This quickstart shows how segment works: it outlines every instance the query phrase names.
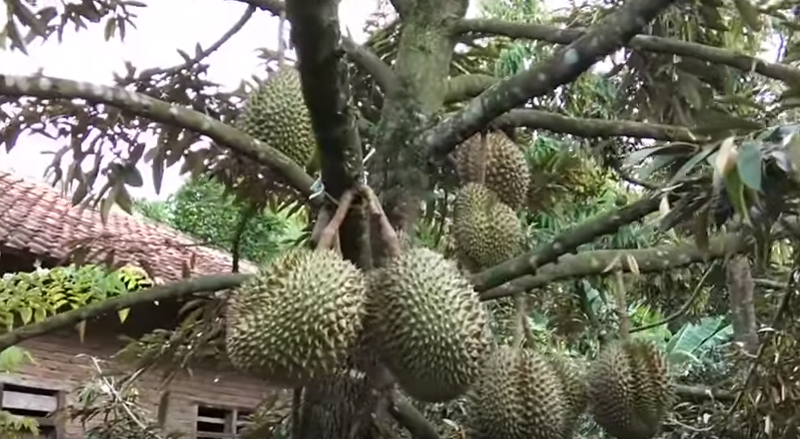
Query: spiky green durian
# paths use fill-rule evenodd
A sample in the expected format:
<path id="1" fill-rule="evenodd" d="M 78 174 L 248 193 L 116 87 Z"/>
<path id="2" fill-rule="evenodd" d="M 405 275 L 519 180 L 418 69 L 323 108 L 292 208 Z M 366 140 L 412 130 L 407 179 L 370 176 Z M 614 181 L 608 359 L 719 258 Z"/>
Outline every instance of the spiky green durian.
<path id="1" fill-rule="evenodd" d="M 294 387 L 315 378 L 321 378 L 339 371 L 362 337 L 362 325 L 366 302 L 366 280 L 361 271 L 331 250 L 292 249 L 272 261 L 233 292 L 227 310 L 226 321 L 226 347 L 228 356 L 234 367 L 258 375 L 274 384 Z"/>
<path id="2" fill-rule="evenodd" d="M 368 307 L 369 329 L 381 359 L 407 393 L 414 398 L 426 402 L 442 402 L 461 396 L 477 378 L 488 346 L 488 336 L 483 308 L 477 294 L 452 261 L 429 249 L 412 247 L 404 250 L 401 255 L 371 274 Z"/>
<path id="3" fill-rule="evenodd" d="M 649 439 L 658 434 L 661 424 L 672 399 L 666 358 L 661 351 L 650 342 L 642 339 L 634 339 L 627 341 L 617 341 L 604 348 L 591 367 L 588 377 L 588 394 L 590 402 L 590 409 L 597 423 L 611 435 L 620 439 Z"/>
<path id="4" fill-rule="evenodd" d="M 309 165 L 316 149 L 316 143 L 309 112 L 304 100 L 299 72 L 293 67 L 283 66 L 276 72 L 270 75 L 249 97 L 239 118 L 236 123 L 238 128 L 272 148 L 281 152 L 301 166 Z"/>
<path id="5" fill-rule="evenodd" d="M 493 191 L 478 183 L 469 183 L 457 192 L 453 211 L 453 234 L 456 251 L 460 260 L 471 270 L 481 270 L 498 264 L 516 255 L 520 248 L 523 236 L 521 222 L 514 211 L 508 206 L 501 202 Z"/>
<path id="6" fill-rule="evenodd" d="M 491 131 L 486 134 L 485 145 L 482 145 L 483 140 L 480 133 L 473 136 L 457 147 L 456 154 L 457 172 L 461 181 L 462 186 L 468 183 L 481 183 L 496 193 L 501 201 L 513 209 L 521 207 L 526 198 L 531 177 L 531 173 L 522 149 L 501 131 Z M 483 180 L 481 180 L 481 168 L 483 168 Z"/>
<path id="7" fill-rule="evenodd" d="M 550 363 L 539 354 L 527 349 L 516 349 L 504 345 L 490 355 L 480 379 L 468 393 L 468 412 L 470 436 L 473 439 L 562 439 L 566 412 L 565 396 L 557 376 Z"/>
<path id="8" fill-rule="evenodd" d="M 572 437 L 577 423 L 578 418 L 582 415 L 586 408 L 588 401 L 586 384 L 584 375 L 572 359 L 560 354 L 552 354 L 548 356 L 548 360 L 559 381 L 562 388 L 565 400 L 564 439 L 568 439 Z"/>

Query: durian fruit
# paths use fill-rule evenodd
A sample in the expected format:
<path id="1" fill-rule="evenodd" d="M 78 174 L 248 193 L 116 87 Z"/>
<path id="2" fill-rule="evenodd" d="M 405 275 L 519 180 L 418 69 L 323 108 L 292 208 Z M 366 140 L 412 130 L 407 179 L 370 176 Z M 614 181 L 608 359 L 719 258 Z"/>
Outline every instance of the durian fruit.
<path id="1" fill-rule="evenodd" d="M 473 136 L 457 147 L 456 152 L 456 168 L 462 186 L 469 183 L 482 183 L 497 194 L 501 201 L 513 209 L 519 209 L 526 199 L 531 176 L 529 167 L 522 149 L 501 131 L 491 131 L 486 134 L 485 149 L 482 149 L 482 139 L 480 133 Z M 484 167 L 483 174 L 483 180 L 481 180 L 481 167 Z"/>
<path id="2" fill-rule="evenodd" d="M 332 375 L 340 370 L 363 337 L 363 319 L 366 308 L 366 280 L 361 271 L 334 251 L 326 249 L 315 250 L 299 248 L 290 250 L 276 258 L 233 292 L 227 307 L 226 322 L 226 350 L 231 363 L 238 369 L 255 374 L 276 385 L 291 387 L 305 384 L 311 380 Z"/>
<path id="3" fill-rule="evenodd" d="M 250 95 L 236 124 L 238 128 L 253 137 L 262 141 L 268 146 L 281 152 L 301 166 L 309 165 L 316 148 L 316 143 L 309 112 L 304 100 L 299 72 L 292 66 L 282 66 L 279 70 L 271 75 Z"/>
<path id="4" fill-rule="evenodd" d="M 485 312 L 477 294 L 452 261 L 429 249 L 421 247 L 410 247 L 384 266 L 370 273 L 370 297 L 368 303 L 368 320 L 370 336 L 381 360 L 396 379 L 401 388 L 411 397 L 423 402 L 444 402 L 463 395 L 478 377 L 489 343 Z"/>
<path id="5" fill-rule="evenodd" d="M 501 202 L 494 192 L 479 183 L 469 183 L 458 190 L 454 204 L 453 219 L 453 236 L 457 254 L 462 263 L 471 271 L 481 270 L 498 264 L 514 256 L 520 248 L 523 236 L 521 223 L 515 212 L 507 205 Z"/>
<path id="6" fill-rule="evenodd" d="M 575 363 L 567 357 L 560 354 L 552 354 L 547 358 L 554 371 L 564 393 L 565 403 L 564 429 L 563 434 L 564 439 L 572 438 L 578 420 L 585 410 L 588 403 L 587 389 L 584 375 Z"/>
<path id="7" fill-rule="evenodd" d="M 470 439 L 562 439 L 567 403 L 557 375 L 551 364 L 539 354 L 529 349 L 516 349 L 509 346 L 502 346 L 490 355 L 480 379 L 468 393 L 467 404 L 469 421 L 468 426 Z"/>
<path id="8" fill-rule="evenodd" d="M 587 379 L 587 387 L 590 404 L 590 410 L 598 424 L 611 435 L 619 439 L 650 439 L 660 432 L 661 423 L 671 403 L 672 397 L 669 380 L 666 358 L 660 350 L 650 342 L 640 339 L 617 341 L 605 347 L 591 367 Z"/>

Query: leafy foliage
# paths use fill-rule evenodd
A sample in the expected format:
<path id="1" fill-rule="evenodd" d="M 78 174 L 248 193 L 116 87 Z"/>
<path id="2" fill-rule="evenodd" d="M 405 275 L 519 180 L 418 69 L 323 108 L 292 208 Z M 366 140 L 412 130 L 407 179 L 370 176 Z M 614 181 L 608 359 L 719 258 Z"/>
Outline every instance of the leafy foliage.
<path id="1" fill-rule="evenodd" d="M 198 177 L 190 179 L 163 203 L 137 199 L 134 203 L 136 212 L 155 221 L 166 224 L 201 241 L 205 245 L 219 248 L 224 251 L 232 251 L 233 246 L 243 213 L 248 209 L 247 204 L 238 200 L 228 192 L 223 184 L 213 178 Z M 301 210 L 294 214 L 289 210 L 277 212 L 267 207 L 248 220 L 241 236 L 241 257 L 254 262 L 265 262 L 302 237 L 304 223 Z"/>
<path id="2" fill-rule="evenodd" d="M 153 286 L 152 282 L 144 271 L 132 266 L 126 266 L 109 273 L 106 268 L 100 265 L 85 265 L 77 266 L 73 265 L 45 269 L 41 268 L 29 273 L 24 272 L 4 275 L 0 284 L 0 320 L 9 332 L 16 326 L 43 321 L 48 317 L 67 310 L 75 309 L 132 291 Z M 128 309 L 120 311 L 119 316 L 123 322 L 127 316 Z"/>

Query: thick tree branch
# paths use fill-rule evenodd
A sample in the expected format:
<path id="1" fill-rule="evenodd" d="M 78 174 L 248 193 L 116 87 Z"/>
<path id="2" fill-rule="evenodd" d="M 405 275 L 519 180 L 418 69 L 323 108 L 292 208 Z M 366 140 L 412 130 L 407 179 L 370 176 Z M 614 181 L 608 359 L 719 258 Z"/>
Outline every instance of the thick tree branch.
<path id="1" fill-rule="evenodd" d="M 447 154 L 456 146 L 480 130 L 495 118 L 535 97 L 543 95 L 561 85 L 571 82 L 602 58 L 612 53 L 624 44 L 644 26 L 657 16 L 662 10 L 671 4 L 673 0 L 629 0 L 617 11 L 590 28 L 588 32 L 566 47 L 561 49 L 548 60 L 496 84 L 474 99 L 462 110 L 421 135 L 420 141 L 429 151 L 431 159 L 440 158 Z"/>
<path id="2" fill-rule="evenodd" d="M 374 53 L 366 48 L 357 44 L 350 37 L 342 37 L 342 46 L 349 56 L 360 66 L 369 73 L 386 94 L 393 88 L 398 86 L 398 81 L 394 72 L 389 66 Z"/>
<path id="3" fill-rule="evenodd" d="M 448 81 L 444 103 L 447 104 L 453 103 L 476 97 L 484 91 L 499 81 L 498 77 L 484 74 L 466 74 L 453 77 Z"/>
<path id="4" fill-rule="evenodd" d="M 573 118 L 541 110 L 525 109 L 512 110 L 492 121 L 491 125 L 499 128 L 523 126 L 536 129 L 543 129 L 555 132 L 570 134 L 581 137 L 616 137 L 625 136 L 670 141 L 696 142 L 704 137 L 694 135 L 689 129 L 684 127 L 629 121 L 620 121 L 591 118 Z"/>
<path id="5" fill-rule="evenodd" d="M 28 339 L 43 335 L 105 314 L 142 304 L 179 298 L 190 294 L 204 292 L 212 292 L 225 289 L 235 288 L 252 275 L 244 274 L 227 274 L 187 279 L 182 281 L 135 292 L 133 292 L 52 316 L 40 322 L 26 325 L 0 336 L 0 351 Z"/>
<path id="6" fill-rule="evenodd" d="M 705 262 L 745 251 L 747 247 L 747 240 L 738 234 L 730 234 L 712 240 L 707 252 L 693 243 L 644 249 L 625 250 L 621 249 L 588 251 L 573 255 L 564 256 L 557 262 L 539 268 L 536 275 L 528 275 L 481 293 L 481 300 L 490 300 L 510 296 L 560 280 L 575 277 L 614 273 L 603 271 L 622 254 L 634 258 L 638 266 L 638 271 L 644 273 L 665 271 L 701 262 Z M 623 257 L 622 268 L 626 271 L 631 271 Z"/>
<path id="7" fill-rule="evenodd" d="M 349 104 L 349 82 L 346 65 L 342 62 L 341 37 L 338 10 L 339 0 L 291 0 L 287 3 L 286 16 L 291 23 L 291 39 L 295 46 L 305 102 L 309 110 L 312 124 L 321 153 L 322 171 L 322 181 L 326 189 L 337 200 L 348 190 L 363 181 L 363 165 L 361 144 L 354 111 Z M 367 230 L 368 224 L 362 205 L 351 210 L 340 233 L 343 256 L 363 268 L 371 267 L 371 256 Z"/>
<path id="8" fill-rule="evenodd" d="M 567 253 L 574 252 L 578 246 L 591 241 L 602 235 L 614 233 L 620 228 L 641 218 L 657 210 L 660 202 L 659 197 L 648 197 L 585 222 L 563 233 L 547 244 L 535 250 L 473 275 L 471 280 L 478 292 L 486 291 L 527 274 L 535 273 L 539 267 L 557 261 L 559 257 Z"/>
<path id="9" fill-rule="evenodd" d="M 84 82 L 44 76 L 26 76 L 0 75 L 0 95 L 20 97 L 29 96 L 47 99 L 82 99 L 95 104 L 100 103 L 117 107 L 127 112 L 148 118 L 155 121 L 191 130 L 204 135 L 233 150 L 273 169 L 291 185 L 301 193 L 307 196 L 312 194 L 313 179 L 293 161 L 280 152 L 269 147 L 262 142 L 249 136 L 237 129 L 196 111 L 182 107 L 122 88 L 110 87 Z"/>
<path id="10" fill-rule="evenodd" d="M 440 439 L 437 432 L 424 416 L 412 405 L 397 394 L 393 393 L 390 399 L 387 409 L 390 415 L 400 424 L 408 430 L 412 438 L 417 439 Z"/>
<path id="11" fill-rule="evenodd" d="M 636 35 L 630 39 L 626 46 L 637 49 L 660 53 L 680 55 L 736 68 L 747 72 L 754 71 L 764 76 L 792 83 L 800 82 L 800 69 L 784 64 L 767 62 L 757 58 L 737 53 L 733 51 L 706 45 L 647 35 Z M 539 40 L 557 44 L 569 44 L 586 34 L 588 30 L 584 28 L 563 29 L 553 26 L 539 24 L 517 23 L 493 19 L 463 19 L 456 27 L 460 33 L 478 36 L 504 36 L 512 38 Z"/>

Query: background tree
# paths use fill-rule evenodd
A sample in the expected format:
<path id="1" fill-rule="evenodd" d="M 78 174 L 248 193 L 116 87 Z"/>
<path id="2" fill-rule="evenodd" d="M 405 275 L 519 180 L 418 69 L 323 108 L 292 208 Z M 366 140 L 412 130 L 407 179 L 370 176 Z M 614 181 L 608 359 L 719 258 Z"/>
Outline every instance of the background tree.
<path id="1" fill-rule="evenodd" d="M 689 2 L 644 0 L 589 2 L 559 11 L 543 11 L 538 3 L 514 0 L 488 2 L 480 18 L 466 19 L 467 0 L 396 0 L 382 6 L 368 26 L 371 38 L 362 46 L 339 34 L 336 1 L 251 0 L 239 24 L 258 12 L 287 17 L 304 99 L 317 147 L 306 164 L 247 135 L 240 124 L 243 102 L 255 86 L 246 82 L 236 92 L 223 91 L 204 80 L 206 56 L 230 37 L 170 68 L 140 72 L 132 65 L 112 89 L 51 77 L 0 76 L 0 94 L 4 95 L 3 141 L 10 149 L 21 131 L 44 133 L 71 140 L 52 164 L 56 179 L 72 183 L 75 203 L 97 201 L 105 213 L 113 203 L 131 209 L 126 187 L 142 185 L 138 168 L 149 162 L 158 188 L 164 167 L 183 161 L 183 171 L 213 177 L 236 195 L 244 210 L 302 202 L 309 229 L 332 211 L 345 192 L 365 179 L 374 188 L 393 227 L 416 243 L 453 256 L 454 198 L 460 187 L 453 150 L 486 130 L 500 129 L 523 146 L 531 177 L 526 199 L 517 212 L 526 235 L 521 249 L 508 261 L 474 271 L 468 278 L 491 310 L 495 337 L 504 342 L 517 318 L 510 297 L 529 296 L 538 306 L 521 307 L 528 337 L 544 349 L 592 360 L 629 314 L 633 333 L 654 340 L 667 355 L 679 400 L 664 423 L 665 435 L 711 437 L 783 437 L 796 431 L 797 367 L 794 319 L 797 168 L 797 127 L 792 124 L 799 71 L 795 66 L 795 16 L 792 4 L 754 5 L 746 0 Z M 464 425 L 470 416 L 459 399 L 445 404 L 424 404 L 393 393 L 379 395 L 388 405 L 369 398 L 363 384 L 341 380 L 304 389 L 303 410 L 323 410 L 325 422 L 298 429 L 338 438 L 337 429 L 360 424 L 357 437 L 388 435 L 381 421 L 358 423 L 360 413 L 391 414 L 413 437 L 432 438 Z M 88 2 L 64 8 L 8 2 L 15 15 L 4 31 L 13 49 L 24 50 L 25 41 L 59 32 L 68 21 L 104 22 L 110 39 L 129 22 L 128 10 L 142 4 Z M 339 232 L 342 255 L 365 271 L 385 264 L 386 250 L 363 202 L 352 206 Z M 59 326 L 45 320 L 0 336 L 0 348 Z M 131 346 L 134 365 L 152 361 L 160 338 L 153 336 Z M 780 41 L 777 63 L 755 58 L 766 41 Z M 593 438 L 603 433 L 588 416 L 575 434 Z M 627 272 L 624 296 L 615 297 L 617 269 Z M 333 408 L 311 397 L 327 391 L 340 396 Z M 115 301 L 91 305 L 97 314 L 116 310 Z M 282 54 L 267 64 L 271 76 L 279 64 L 293 61 Z M 176 330 L 199 335 L 197 322 L 188 321 Z M 141 132 L 157 133 L 155 146 L 138 140 Z M 599 59 L 611 59 L 609 70 L 591 69 Z M 233 228 L 232 210 L 220 209 Z M 72 162 L 63 170 L 61 161 L 72 152 Z M 88 172 L 78 164 L 95 160 Z M 96 189 L 101 172 L 108 182 Z M 152 301 L 147 292 L 130 295 Z"/>
<path id="2" fill-rule="evenodd" d="M 234 196 L 225 191 L 225 186 L 213 179 L 201 177 L 190 178 L 190 179 L 165 201 L 152 201 L 144 199 L 134 199 L 133 211 L 153 220 L 170 226 L 199 240 L 205 245 L 218 248 L 224 251 L 234 252 L 234 244 L 240 235 L 239 254 L 244 258 L 257 263 L 264 263 L 297 240 L 302 238 L 304 225 L 302 220 L 296 216 L 292 216 L 289 209 L 277 213 L 268 209 L 250 214 L 249 206 L 237 201 Z"/>

